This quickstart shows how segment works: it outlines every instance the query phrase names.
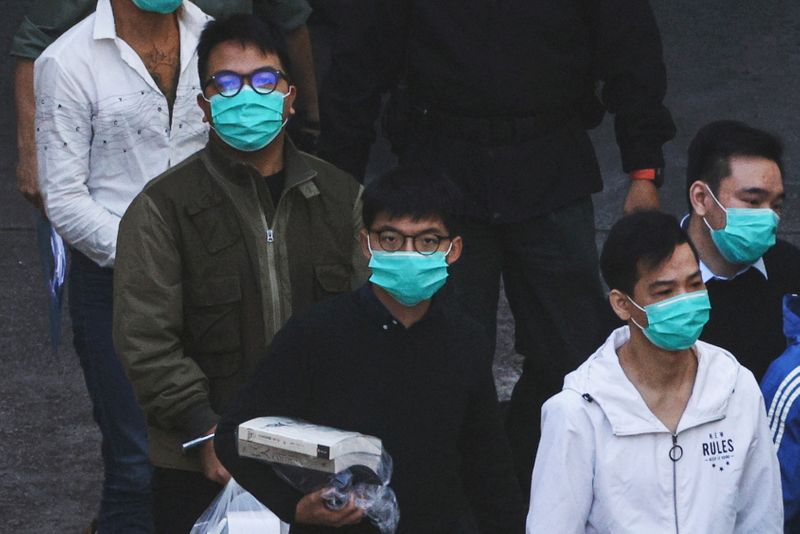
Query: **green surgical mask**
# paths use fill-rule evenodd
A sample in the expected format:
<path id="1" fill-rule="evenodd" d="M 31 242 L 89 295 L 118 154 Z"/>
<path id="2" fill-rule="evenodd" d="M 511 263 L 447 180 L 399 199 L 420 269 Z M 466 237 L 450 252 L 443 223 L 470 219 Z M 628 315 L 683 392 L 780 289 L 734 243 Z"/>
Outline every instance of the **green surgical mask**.
<path id="1" fill-rule="evenodd" d="M 182 0 L 133 0 L 133 3 L 140 9 L 144 11 L 153 12 L 163 14 L 167 14 L 175 12 L 182 3 Z"/>
<path id="2" fill-rule="evenodd" d="M 630 302 L 646 313 L 648 327 L 642 327 L 631 316 L 631 321 L 640 328 L 649 341 L 656 346 L 669 351 L 685 350 L 695 344 L 708 320 L 711 306 L 707 291 L 703 290 L 694 292 L 686 293 L 642 307 L 629 297 Z"/>
<path id="3" fill-rule="evenodd" d="M 452 243 L 447 252 L 438 252 L 428 255 L 423 255 L 415 251 L 397 251 L 393 252 L 379 251 L 374 251 L 367 241 L 372 256 L 368 265 L 372 272 L 370 281 L 386 290 L 393 298 L 403 305 L 409 307 L 417 305 L 424 300 L 429 299 L 444 285 L 448 275 L 446 257 L 452 247 Z"/>
<path id="4" fill-rule="evenodd" d="M 272 142 L 278 135 L 286 122 L 283 118 L 284 99 L 288 95 L 276 90 L 268 94 L 261 94 L 254 91 L 250 86 L 246 85 L 241 88 L 239 93 L 231 97 L 225 97 L 219 94 L 215 94 L 208 100 L 211 104 L 212 126 L 218 135 L 225 143 L 238 150 L 246 152 L 252 152 L 262 149 Z"/>
<path id="5" fill-rule="evenodd" d="M 726 214 L 726 224 L 724 228 L 715 231 L 703 217 L 703 221 L 710 230 L 712 239 L 722 255 L 728 262 L 736 264 L 752 264 L 762 257 L 764 253 L 776 243 L 776 233 L 779 217 L 772 209 L 764 208 L 725 208 L 717 199 L 711 190 L 706 186 L 712 198 Z"/>

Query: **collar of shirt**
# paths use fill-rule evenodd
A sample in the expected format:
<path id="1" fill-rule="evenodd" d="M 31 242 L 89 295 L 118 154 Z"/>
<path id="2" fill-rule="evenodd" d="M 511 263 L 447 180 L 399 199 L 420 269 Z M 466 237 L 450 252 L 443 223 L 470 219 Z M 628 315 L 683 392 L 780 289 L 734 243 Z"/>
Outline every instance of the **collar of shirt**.
<path id="1" fill-rule="evenodd" d="M 442 290 L 433 297 L 428 311 L 422 319 L 407 329 L 396 319 L 380 301 L 373 291 L 371 282 L 368 281 L 357 290 L 358 297 L 368 316 L 371 320 L 378 324 L 380 328 L 386 331 L 397 330 L 409 330 L 422 323 L 442 316 L 445 305 Z"/>
<path id="2" fill-rule="evenodd" d="M 182 4 L 177 11 L 178 19 L 181 29 L 185 29 L 191 33 L 195 38 L 199 37 L 205 25 L 211 18 L 196 6 L 190 2 L 184 0 Z M 99 0 L 97 5 L 93 36 L 95 40 L 104 39 L 116 39 L 117 36 L 111 0 Z M 190 50 L 190 55 L 195 51 Z"/>
<path id="3" fill-rule="evenodd" d="M 703 282 L 706 283 L 712 279 L 724 281 L 734 279 L 746 272 L 751 268 L 754 268 L 760 272 L 761 272 L 766 280 L 768 276 L 763 257 L 762 257 L 752 264 L 746 266 L 731 277 L 726 277 L 716 274 L 701 260 L 699 260 L 699 268 Z M 680 220 L 680 225 L 685 231 L 688 226 L 688 220 L 691 214 L 687 214 Z"/>
<path id="4" fill-rule="evenodd" d="M 194 56 L 199 38 L 205 26 L 212 18 L 190 2 L 184 0 L 182 4 L 177 11 L 180 45 L 180 73 L 183 74 L 187 67 L 193 64 L 192 60 Z M 100 0 L 97 6 L 93 34 L 94 40 L 110 39 L 115 41 L 120 49 L 121 57 L 135 70 L 157 91 L 161 91 L 155 83 L 137 54 L 127 43 L 123 46 L 118 39 L 112 6 L 110 0 Z"/>
<path id="5" fill-rule="evenodd" d="M 189 2 L 184 2 L 178 14 L 181 64 L 171 115 L 168 103 L 139 56 L 123 39 L 117 37 L 110 0 L 99 0 L 96 12 L 75 26 L 46 49 L 34 64 L 35 73 L 37 146 L 40 155 L 58 146 L 59 156 L 39 166 L 39 181 L 52 222 L 64 239 L 101 266 L 113 266 L 119 220 L 132 200 L 148 181 L 201 149 L 207 142 L 209 129 L 195 100 L 199 90 L 196 49 L 203 21 L 211 19 Z"/>
<path id="6" fill-rule="evenodd" d="M 699 262 L 699 266 L 703 282 L 706 283 L 710 280 L 718 280 L 725 281 L 734 279 L 753 268 L 760 272 L 766 280 L 768 276 L 766 268 L 763 258 L 760 258 L 754 263 L 745 267 L 741 270 L 731 277 L 726 277 L 713 273 L 707 265 L 701 260 Z"/>

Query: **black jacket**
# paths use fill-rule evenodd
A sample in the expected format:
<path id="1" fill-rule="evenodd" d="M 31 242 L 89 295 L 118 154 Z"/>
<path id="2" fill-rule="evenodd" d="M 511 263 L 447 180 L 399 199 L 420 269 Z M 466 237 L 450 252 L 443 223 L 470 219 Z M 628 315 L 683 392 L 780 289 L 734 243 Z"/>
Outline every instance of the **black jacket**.
<path id="1" fill-rule="evenodd" d="M 531 117 L 556 117 L 555 124 L 574 130 L 524 150 L 535 151 L 542 164 L 527 170 L 531 179 L 548 184 L 521 192 L 532 212 L 548 211 L 575 198 L 576 192 L 584 196 L 600 189 L 599 172 L 583 129 L 597 125 L 605 110 L 615 115 L 615 128 L 624 171 L 663 166 L 662 144 L 674 136 L 675 129 L 669 113 L 662 103 L 666 89 L 666 76 L 658 28 L 647 0 L 353 0 L 345 5 L 335 47 L 331 72 L 322 89 L 322 133 L 320 153 L 358 178 L 363 174 L 382 94 L 407 72 L 411 106 L 461 119 L 492 117 L 497 120 Z M 559 128 L 546 122 L 540 140 Z M 570 158 L 582 160 L 582 165 L 565 167 L 561 163 Z M 503 170 L 485 173 L 500 181 L 504 180 Z M 573 174 L 563 188 L 558 183 L 559 177 Z"/>
<path id="2" fill-rule="evenodd" d="M 500 420 L 487 343 L 479 328 L 438 295 L 425 318 L 407 329 L 397 322 L 378 301 L 368 283 L 359 291 L 333 299 L 291 319 L 275 339 L 270 353 L 219 426 L 214 443 L 219 457 L 235 479 L 281 518 L 291 523 L 300 494 L 276 477 L 269 466 L 238 457 L 234 436 L 239 423 L 259 416 L 274 415 L 297 417 L 316 423 L 378 436 L 395 463 L 391 486 L 395 490 L 400 508 L 399 534 L 521 534 L 524 529 L 524 508 L 512 467 L 509 449 Z M 376 532 L 364 521 L 360 525 L 335 529 L 293 526 L 292 534 L 356 534 Z"/>

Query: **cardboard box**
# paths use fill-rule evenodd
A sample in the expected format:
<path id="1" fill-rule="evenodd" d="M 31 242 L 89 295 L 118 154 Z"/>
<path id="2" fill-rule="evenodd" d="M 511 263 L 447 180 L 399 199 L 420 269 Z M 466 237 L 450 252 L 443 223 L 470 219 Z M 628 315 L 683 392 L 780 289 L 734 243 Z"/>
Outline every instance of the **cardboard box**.
<path id="1" fill-rule="evenodd" d="M 238 430 L 238 450 L 240 456 L 279 464 L 295 466 L 328 473 L 338 473 L 354 465 L 363 465 L 377 472 L 383 451 L 381 440 L 375 437 L 328 427 L 316 425 L 284 417 L 261 417 L 240 424 Z"/>

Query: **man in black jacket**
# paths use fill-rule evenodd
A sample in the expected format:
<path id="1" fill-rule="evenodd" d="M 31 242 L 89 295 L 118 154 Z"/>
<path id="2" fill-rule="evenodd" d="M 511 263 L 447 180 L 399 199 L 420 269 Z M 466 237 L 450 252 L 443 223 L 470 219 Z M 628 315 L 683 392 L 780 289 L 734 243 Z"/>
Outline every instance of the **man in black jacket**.
<path id="1" fill-rule="evenodd" d="M 370 258 L 371 282 L 355 292 L 336 298 L 290 320 L 274 339 L 271 350 L 220 425 L 215 436 L 216 453 L 235 479 L 283 520 L 292 524 L 292 534 L 359 533 L 376 532 L 353 503 L 336 512 L 325 508 L 319 491 L 304 495 L 288 486 L 267 465 L 238 457 L 234 435 L 239 424 L 255 417 L 274 415 L 296 417 L 315 423 L 378 436 L 395 463 L 391 486 L 396 493 L 400 510 L 399 534 L 522 534 L 524 527 L 524 508 L 499 414 L 489 355 L 490 347 L 484 333 L 439 290 L 446 282 L 448 267 L 458 260 L 463 246 L 451 214 L 459 195 L 449 180 L 421 169 L 398 169 L 369 185 L 363 194 L 365 227 L 359 235 L 364 256 Z"/>
<path id="2" fill-rule="evenodd" d="M 782 146 L 780 140 L 771 134 L 736 121 L 716 121 L 701 128 L 690 145 L 687 168 L 687 191 L 691 213 L 683 223 L 699 253 L 701 273 L 712 304 L 710 319 L 703 331 L 700 339 L 727 349 L 760 380 L 773 360 L 787 348 L 783 330 L 782 303 L 784 294 L 800 292 L 800 250 L 787 242 L 776 238 L 776 230 L 785 197 L 783 179 Z"/>
<path id="3" fill-rule="evenodd" d="M 351 25 L 340 29 L 332 68 L 321 95 L 322 131 L 319 153 L 358 177 L 362 178 L 382 92 L 394 87 L 387 126 L 401 161 L 442 166 L 465 194 L 467 220 L 463 227 L 464 255 L 452 272 L 456 289 L 467 311 L 480 322 L 493 342 L 495 335 L 497 306 L 501 276 L 516 323 L 516 350 L 526 356 L 523 374 L 513 393 L 507 424 L 520 480 L 527 489 L 536 448 L 541 403 L 561 389 L 563 377 L 603 340 L 607 327 L 601 317 L 610 317 L 599 282 L 591 194 L 602 188 L 598 165 L 586 130 L 599 124 L 605 111 L 613 112 L 623 171 L 632 175 L 624 210 L 659 207 L 657 188 L 664 163 L 661 146 L 675 134 L 670 114 L 662 103 L 667 84 L 659 34 L 648 0 L 383 0 L 355 0 L 344 19 Z"/>

